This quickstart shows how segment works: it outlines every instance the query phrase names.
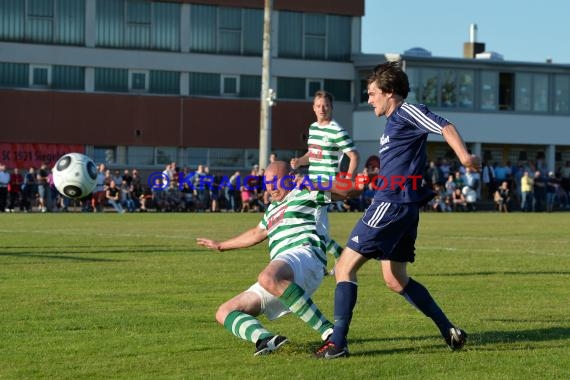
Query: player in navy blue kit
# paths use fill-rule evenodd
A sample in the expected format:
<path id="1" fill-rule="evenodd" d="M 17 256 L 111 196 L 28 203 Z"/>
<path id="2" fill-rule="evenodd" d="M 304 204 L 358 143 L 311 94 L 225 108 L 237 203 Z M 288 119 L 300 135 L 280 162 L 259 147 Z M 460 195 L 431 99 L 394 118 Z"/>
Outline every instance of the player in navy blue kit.
<path id="1" fill-rule="evenodd" d="M 335 325 L 333 334 L 328 341 L 315 352 L 315 357 L 329 359 L 348 356 L 347 335 L 357 297 L 357 272 L 364 263 L 371 259 L 379 260 L 384 279 L 388 287 L 401 295 L 410 303 L 434 321 L 448 346 L 453 350 L 462 349 L 468 334 L 451 323 L 424 286 L 407 275 L 407 263 L 414 262 L 416 240 L 420 208 L 435 195 L 430 189 L 421 187 L 421 178 L 427 159 L 426 148 L 428 133 L 441 134 L 464 166 L 476 170 L 480 169 L 480 159 L 469 153 L 460 135 L 452 123 L 428 110 L 426 106 L 405 103 L 409 90 L 409 82 L 406 74 L 396 62 L 388 62 L 375 67 L 368 79 L 368 103 L 372 106 L 377 117 L 386 116 L 387 122 L 380 140 L 379 156 L 381 165 L 373 201 L 349 236 L 347 245 L 336 265 L 336 282 L 334 312 Z"/>

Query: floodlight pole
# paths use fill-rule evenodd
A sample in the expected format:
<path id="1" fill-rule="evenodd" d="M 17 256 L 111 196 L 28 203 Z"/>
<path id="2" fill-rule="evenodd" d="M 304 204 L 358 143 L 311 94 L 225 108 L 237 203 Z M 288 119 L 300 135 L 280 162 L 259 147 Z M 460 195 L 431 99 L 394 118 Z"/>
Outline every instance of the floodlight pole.
<path id="1" fill-rule="evenodd" d="M 274 104 L 274 91 L 269 87 L 270 83 L 271 46 L 271 17 L 273 5 L 273 0 L 264 0 L 264 20 L 263 43 L 261 96 L 260 113 L 260 127 L 259 150 L 259 162 L 260 168 L 267 168 L 268 160 L 271 148 L 271 108 Z"/>

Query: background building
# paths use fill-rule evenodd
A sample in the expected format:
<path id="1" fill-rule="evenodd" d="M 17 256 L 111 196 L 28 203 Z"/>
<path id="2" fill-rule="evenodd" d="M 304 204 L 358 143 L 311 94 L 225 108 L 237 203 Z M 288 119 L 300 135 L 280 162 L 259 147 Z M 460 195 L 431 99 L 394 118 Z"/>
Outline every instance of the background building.
<path id="1" fill-rule="evenodd" d="M 193 168 L 202 163 L 217 171 L 246 170 L 258 161 L 263 28 L 263 0 L 183 0 L 173 1 L 111 0 L 1 0 L 0 11 L 0 159 L 10 167 L 38 166 L 41 161 L 53 162 L 64 150 L 81 150 L 112 167 L 155 170 L 172 161 Z M 275 0 L 272 21 L 272 59 L 270 87 L 277 91 L 277 104 L 272 111 L 272 150 L 284 159 L 305 153 L 307 127 L 314 119 L 310 103 L 313 93 L 322 87 L 335 95 L 335 118 L 351 132 L 364 160 L 376 152 L 383 121 L 376 119 L 366 104 L 365 77 L 372 67 L 386 60 L 401 59 L 411 81 L 410 102 L 423 102 L 458 125 L 470 148 L 490 162 L 541 160 L 550 170 L 570 159 L 570 65 L 502 61 L 500 54 L 484 51 L 484 45 L 473 39 L 464 45 L 465 58 L 439 58 L 418 47 L 399 54 L 361 54 L 361 18 L 364 13 L 364 0 Z M 434 136 L 428 150 L 433 159 L 451 155 L 443 141 Z"/>
<path id="2" fill-rule="evenodd" d="M 52 149 L 53 154 L 41 154 L 43 158 L 55 156 L 71 144 L 82 146 L 96 161 L 118 166 L 155 168 L 172 161 L 184 166 L 207 165 L 216 170 L 248 168 L 258 160 L 263 12 L 263 0 L 206 0 L 162 1 L 112 0 L 4 0 L 0 4 L 0 142 L 9 159 L 8 166 L 13 166 L 18 158 L 35 157 L 37 149 Z M 317 89 L 325 88 L 336 95 L 336 117 L 349 127 L 352 119 L 354 70 L 350 55 L 360 51 L 360 19 L 364 11 L 364 1 L 322 0 L 275 0 L 273 16 L 271 88 L 277 89 L 278 106 L 273 109 L 272 150 L 282 157 L 304 153 L 306 146 L 305 135 L 314 115 L 307 101 Z M 27 166 L 21 159 L 17 164 Z"/>

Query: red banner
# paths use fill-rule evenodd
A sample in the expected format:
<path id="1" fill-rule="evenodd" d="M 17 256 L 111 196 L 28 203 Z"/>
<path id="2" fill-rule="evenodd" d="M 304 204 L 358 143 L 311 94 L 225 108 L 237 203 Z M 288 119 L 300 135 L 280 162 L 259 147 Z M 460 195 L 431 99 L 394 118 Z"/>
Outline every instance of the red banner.
<path id="1" fill-rule="evenodd" d="M 30 144 L 8 143 L 0 143 L 0 163 L 4 164 L 9 169 L 16 167 L 27 171 L 30 167 L 39 168 L 42 163 L 46 163 L 49 167 L 53 167 L 58 158 L 65 154 L 73 152 L 84 153 L 84 145 L 70 144 Z"/>

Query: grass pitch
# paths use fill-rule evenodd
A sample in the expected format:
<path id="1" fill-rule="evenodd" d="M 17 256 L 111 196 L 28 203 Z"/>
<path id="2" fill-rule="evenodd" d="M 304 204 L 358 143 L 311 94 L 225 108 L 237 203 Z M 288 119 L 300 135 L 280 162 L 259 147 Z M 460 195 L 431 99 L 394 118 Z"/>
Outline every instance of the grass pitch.
<path id="1" fill-rule="evenodd" d="M 313 360 L 310 352 L 319 345 L 319 336 L 291 315 L 269 323 L 261 318 L 267 328 L 291 339 L 278 353 L 264 357 L 252 357 L 254 345 L 236 338 L 215 322 L 214 315 L 218 305 L 249 286 L 269 260 L 265 244 L 239 251 L 216 253 L 194 245 L 195 236 L 225 239 L 257 224 L 261 214 L 4 214 L 0 215 L 0 379 L 39 378 L 70 379 L 95 378 L 148 379 L 183 378 L 187 379 L 214 378 L 352 379 L 357 378 L 440 379 L 567 379 L 570 372 L 570 214 L 475 213 L 467 214 L 421 214 L 416 263 L 408 268 L 411 275 L 426 286 L 451 320 L 470 333 L 465 351 L 451 352 L 444 346 L 432 322 L 383 285 L 376 262 L 368 262 L 359 273 L 359 297 L 350 334 L 351 358 L 332 361 Z M 343 244 L 360 214 L 330 214 L 333 237 Z M 325 313 L 332 319 L 334 281 L 328 277 L 313 298 Z"/>

